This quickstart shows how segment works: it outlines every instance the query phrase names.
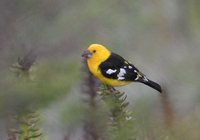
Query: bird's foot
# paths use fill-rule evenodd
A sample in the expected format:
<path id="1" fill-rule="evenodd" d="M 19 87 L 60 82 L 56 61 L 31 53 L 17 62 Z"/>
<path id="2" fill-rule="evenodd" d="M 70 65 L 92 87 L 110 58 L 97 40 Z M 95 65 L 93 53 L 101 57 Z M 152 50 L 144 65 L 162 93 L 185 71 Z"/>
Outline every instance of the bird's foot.
<path id="1" fill-rule="evenodd" d="M 101 94 L 108 94 L 115 93 L 113 94 L 121 93 L 113 87 L 108 85 L 106 85 L 104 84 L 100 90 L 101 92 L 98 93 Z"/>
<path id="2" fill-rule="evenodd" d="M 107 86 L 107 88 L 111 93 L 115 93 L 115 94 L 119 93 L 119 91 L 115 89 L 115 88 L 111 86 Z"/>

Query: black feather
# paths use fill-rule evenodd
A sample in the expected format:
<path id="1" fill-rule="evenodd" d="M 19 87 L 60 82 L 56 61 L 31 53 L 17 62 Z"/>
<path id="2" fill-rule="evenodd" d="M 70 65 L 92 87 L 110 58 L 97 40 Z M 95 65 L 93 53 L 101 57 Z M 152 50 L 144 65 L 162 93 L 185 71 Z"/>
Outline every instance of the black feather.
<path id="1" fill-rule="evenodd" d="M 155 82 L 148 79 L 148 81 L 140 79 L 137 81 L 140 82 L 158 91 L 161 93 L 162 91 L 161 86 Z"/>
<path id="2" fill-rule="evenodd" d="M 160 85 L 146 78 L 146 76 L 142 73 L 132 64 L 131 64 L 123 58 L 117 54 L 113 53 L 112 53 L 110 57 L 107 60 L 100 64 L 99 68 L 101 72 L 103 75 L 104 76 L 111 79 L 114 79 L 122 81 L 132 81 L 144 83 L 146 85 L 147 85 L 160 92 L 162 92 L 161 87 Z M 125 70 L 125 72 L 122 77 L 124 78 L 120 79 L 118 74 L 119 74 L 121 69 Z M 116 71 L 112 73 L 108 73 L 109 68 L 110 69 Z"/>
<path id="3" fill-rule="evenodd" d="M 100 64 L 99 69 L 100 67 L 100 70 L 105 77 L 113 79 L 118 79 L 118 76 L 117 76 L 120 72 L 120 68 L 123 68 L 126 72 L 125 76 L 124 74 L 124 79 L 120 81 L 134 81 L 137 76 L 137 75 L 138 74 L 133 71 L 138 69 L 133 65 L 129 63 L 122 57 L 117 54 L 113 53 L 112 53 L 110 57 L 107 60 Z M 116 72 L 111 74 L 107 74 L 107 70 L 110 70 L 108 69 L 117 70 Z M 127 67 L 129 66 L 133 67 L 130 69 Z"/>

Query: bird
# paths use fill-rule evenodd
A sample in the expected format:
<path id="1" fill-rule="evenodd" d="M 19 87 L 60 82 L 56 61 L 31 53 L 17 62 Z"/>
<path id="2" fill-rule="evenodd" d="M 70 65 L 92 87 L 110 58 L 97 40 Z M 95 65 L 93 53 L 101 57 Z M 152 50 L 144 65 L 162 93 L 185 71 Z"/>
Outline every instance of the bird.
<path id="1" fill-rule="evenodd" d="M 87 49 L 87 50 L 82 53 L 82 57 L 86 58 L 86 63 L 90 72 L 98 79 L 103 83 L 109 86 L 113 87 L 124 86 L 128 84 L 133 82 L 137 82 L 142 83 L 156 90 L 161 93 L 162 93 L 162 91 L 161 86 L 157 83 L 149 79 L 132 64 L 121 56 L 111 51 L 106 47 L 100 44 L 91 44 Z"/>

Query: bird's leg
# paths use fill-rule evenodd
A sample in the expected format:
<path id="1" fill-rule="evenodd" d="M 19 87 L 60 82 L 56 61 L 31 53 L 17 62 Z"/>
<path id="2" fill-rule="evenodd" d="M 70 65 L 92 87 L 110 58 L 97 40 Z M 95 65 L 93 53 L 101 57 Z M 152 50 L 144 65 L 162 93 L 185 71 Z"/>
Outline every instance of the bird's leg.
<path id="1" fill-rule="evenodd" d="M 102 84 L 102 86 L 101 90 L 97 93 L 102 94 L 106 94 L 115 93 L 113 94 L 117 93 L 116 94 L 120 92 L 113 87 L 105 84 Z"/>
<path id="2" fill-rule="evenodd" d="M 120 92 L 113 87 L 108 85 L 103 85 L 107 88 L 106 89 L 113 93 L 118 93 Z"/>
<path id="3" fill-rule="evenodd" d="M 114 87 L 110 86 L 108 86 L 108 90 L 112 91 L 110 92 L 115 92 L 116 90 Z"/>

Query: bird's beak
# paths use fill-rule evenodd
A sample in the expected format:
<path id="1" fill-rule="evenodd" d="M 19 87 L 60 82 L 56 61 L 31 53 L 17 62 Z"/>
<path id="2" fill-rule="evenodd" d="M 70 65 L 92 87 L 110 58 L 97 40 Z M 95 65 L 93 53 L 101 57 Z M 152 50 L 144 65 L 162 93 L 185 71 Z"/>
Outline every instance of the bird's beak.
<path id="1" fill-rule="evenodd" d="M 92 53 L 87 50 L 88 51 L 84 51 L 82 54 L 82 57 L 86 58 L 90 58 L 92 55 Z"/>

